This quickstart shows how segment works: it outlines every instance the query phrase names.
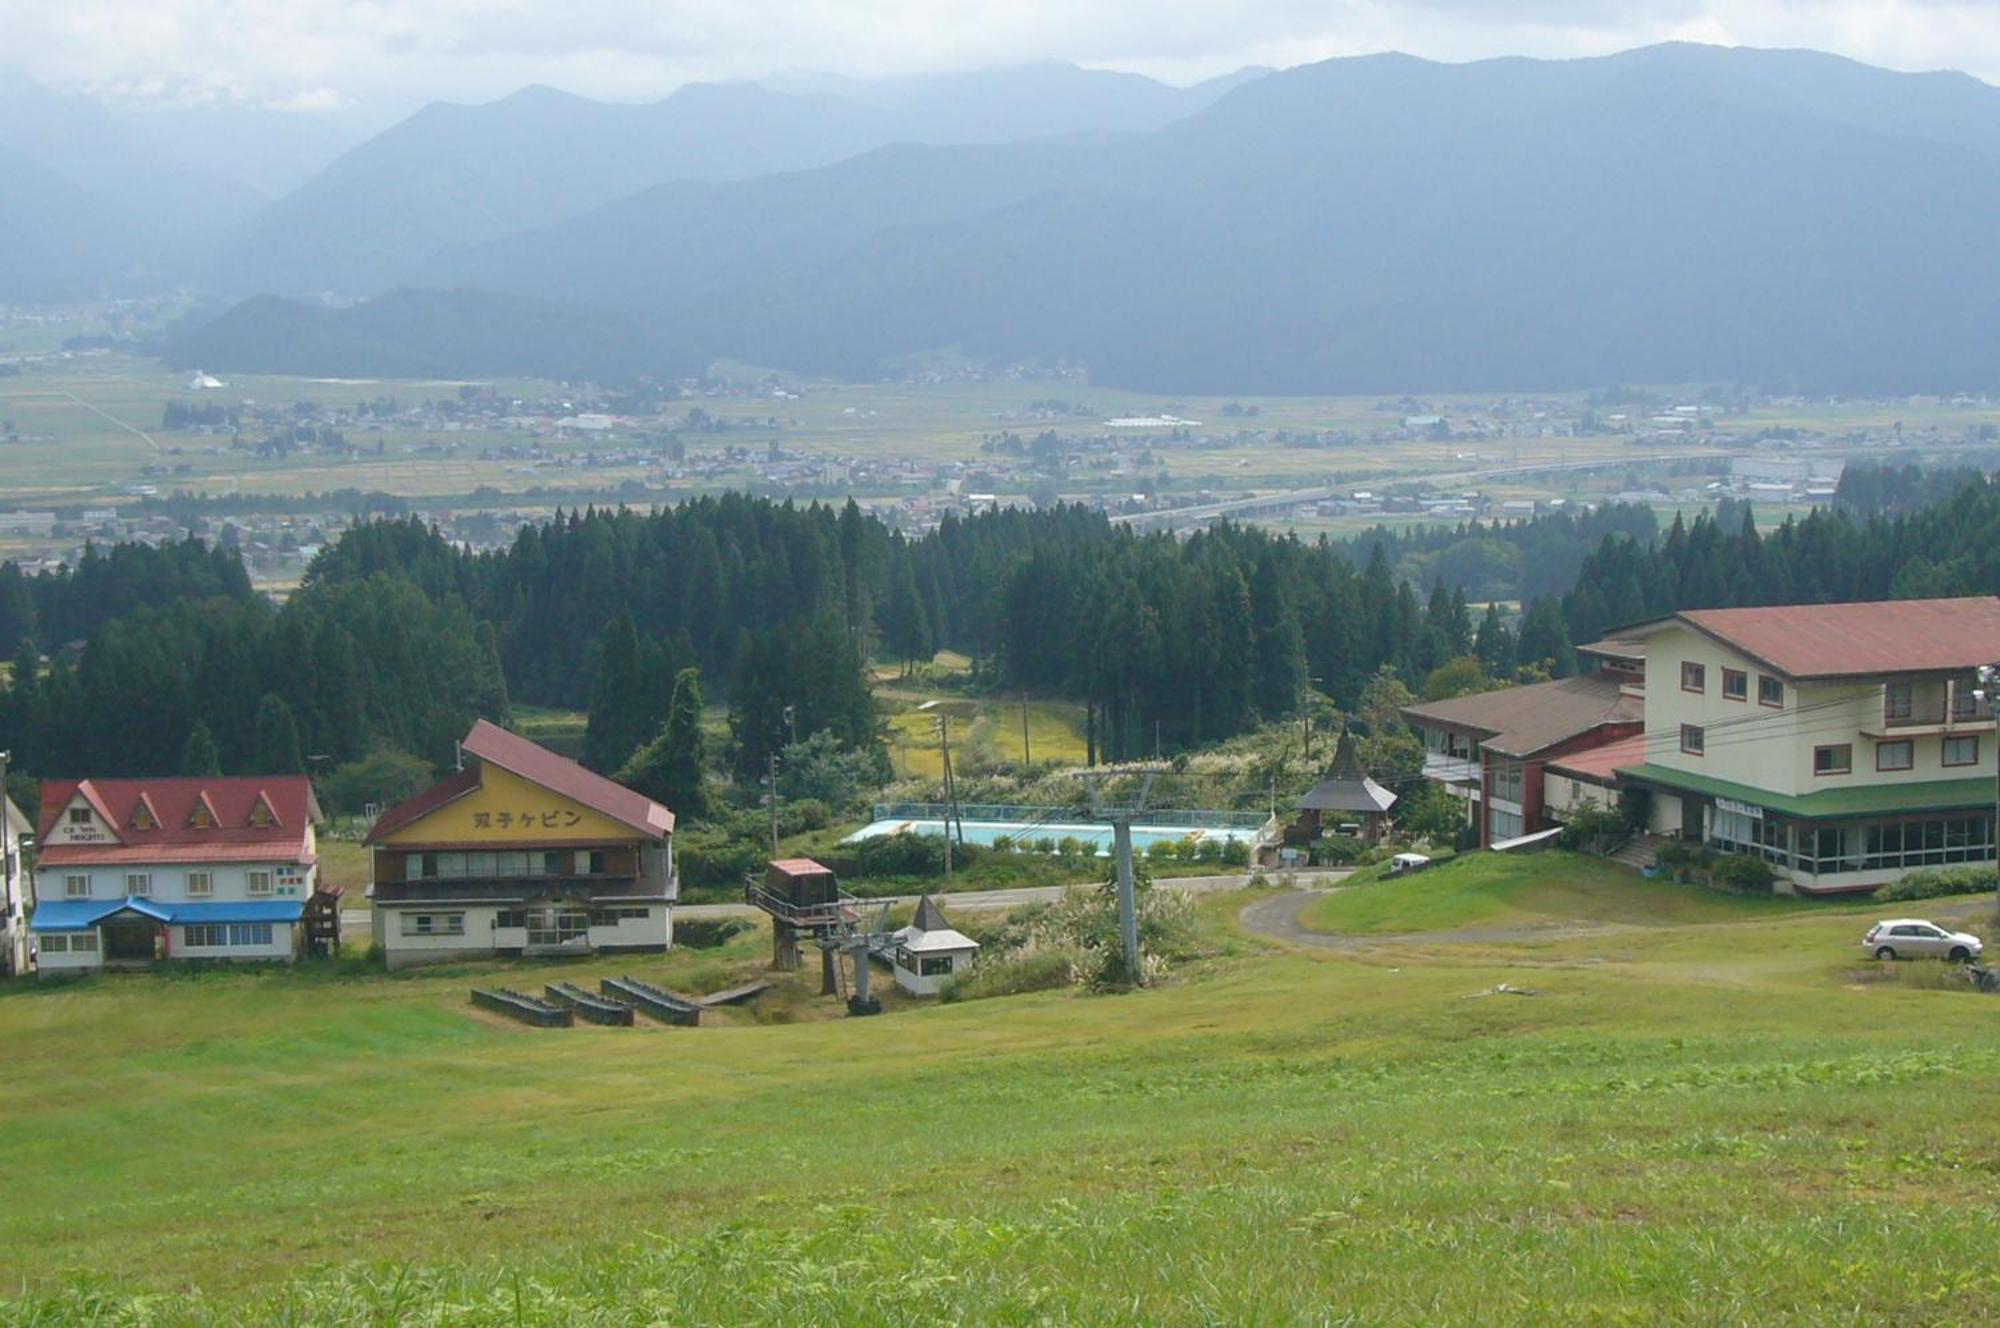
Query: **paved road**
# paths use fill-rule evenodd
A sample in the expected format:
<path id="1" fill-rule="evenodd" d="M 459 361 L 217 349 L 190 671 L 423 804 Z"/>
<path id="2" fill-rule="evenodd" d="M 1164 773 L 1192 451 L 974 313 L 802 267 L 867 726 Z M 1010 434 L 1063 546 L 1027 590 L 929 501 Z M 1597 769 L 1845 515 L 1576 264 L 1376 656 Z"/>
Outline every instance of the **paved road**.
<path id="1" fill-rule="evenodd" d="M 1244 908 L 1238 918 L 1245 929 L 1257 935 L 1287 943 L 1347 952 L 1379 947 L 1527 942 L 1623 935 L 1653 929 L 1640 924 L 1573 922 L 1501 928 L 1475 928 L 1392 934 L 1338 934 L 1306 929 L 1300 915 L 1313 902 L 1331 892 L 1323 888 L 1298 890 L 1254 901 Z M 1979 932 L 1981 923 L 1992 920 L 1992 905 L 1982 897 L 1958 900 L 1926 901 L 1926 905 L 1884 905 L 1884 915 L 1926 916 L 1943 924 Z M 1854 917 L 1857 941 L 1869 922 L 1868 915 L 1857 913 Z M 1682 924 L 1723 929 L 1743 926 L 1741 922 Z"/>
<path id="2" fill-rule="evenodd" d="M 1068 886 L 1046 886 L 943 894 L 939 896 L 948 910 L 988 910 L 1014 907 L 1030 903 L 1053 902 Z M 1194 895 L 1237 889 L 1249 883 L 1247 874 L 1165 878 L 1157 883 L 1163 888 Z M 678 905 L 675 910 L 676 919 L 692 919 L 761 916 L 760 911 L 746 904 L 732 902 Z M 370 926 L 370 914 L 364 910 L 344 910 L 342 916 L 343 932 L 349 935 L 366 935 Z M 879 896 L 871 902 L 915 903 L 917 895 Z M 1340 879 L 1346 872 L 1326 873 L 1326 879 Z"/>

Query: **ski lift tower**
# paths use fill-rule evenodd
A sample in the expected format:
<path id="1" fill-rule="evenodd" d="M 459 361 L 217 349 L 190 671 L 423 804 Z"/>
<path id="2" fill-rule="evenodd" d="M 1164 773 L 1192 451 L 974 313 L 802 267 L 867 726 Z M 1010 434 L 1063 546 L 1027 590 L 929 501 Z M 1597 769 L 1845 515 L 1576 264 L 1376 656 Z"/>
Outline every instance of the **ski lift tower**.
<path id="1" fill-rule="evenodd" d="M 1078 772 L 1088 785 L 1091 820 L 1110 824 L 1113 830 L 1117 898 L 1125 973 L 1128 984 L 1136 987 L 1142 982 L 1132 830 L 1134 819 L 1145 810 L 1156 778 L 1172 768 L 1163 764 Z M 1104 786 L 1107 777 L 1138 777 L 1137 791 L 1123 798 L 1111 795 Z"/>
<path id="2" fill-rule="evenodd" d="M 869 956 L 892 944 L 894 936 L 886 929 L 887 902 L 875 907 L 871 917 L 863 918 L 865 903 L 839 887 L 832 870 L 809 858 L 772 860 L 762 878 L 753 875 L 746 880 L 745 900 L 773 918 L 773 968 L 789 972 L 801 967 L 800 936 L 810 936 L 821 952 L 823 995 L 847 995 L 850 1014 L 880 1014 L 880 1001 L 870 995 Z M 852 956 L 854 975 L 851 994 L 845 991 L 839 961 L 841 954 Z"/>

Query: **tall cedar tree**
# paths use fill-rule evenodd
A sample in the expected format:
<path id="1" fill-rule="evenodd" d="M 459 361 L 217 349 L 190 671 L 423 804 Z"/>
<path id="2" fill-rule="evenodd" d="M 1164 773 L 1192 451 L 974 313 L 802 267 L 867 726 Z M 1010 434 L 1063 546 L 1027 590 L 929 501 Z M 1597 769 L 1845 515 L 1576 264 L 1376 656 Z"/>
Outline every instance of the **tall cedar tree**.
<path id="1" fill-rule="evenodd" d="M 198 720 L 189 732 L 180 763 L 179 775 L 193 777 L 214 777 L 223 774 L 220 753 L 214 737 L 205 722 Z"/>
<path id="2" fill-rule="evenodd" d="M 259 702 L 256 713 L 254 750 L 248 773 L 258 775 L 297 774 L 305 770 L 297 724 L 290 706 L 276 693 L 266 693 Z"/>
<path id="3" fill-rule="evenodd" d="M 639 749 L 615 777 L 617 781 L 669 807 L 682 821 L 704 820 L 709 812 L 705 787 L 706 743 L 702 727 L 703 704 L 697 668 L 690 667 L 680 670 L 675 679 L 666 720 L 653 740 Z"/>

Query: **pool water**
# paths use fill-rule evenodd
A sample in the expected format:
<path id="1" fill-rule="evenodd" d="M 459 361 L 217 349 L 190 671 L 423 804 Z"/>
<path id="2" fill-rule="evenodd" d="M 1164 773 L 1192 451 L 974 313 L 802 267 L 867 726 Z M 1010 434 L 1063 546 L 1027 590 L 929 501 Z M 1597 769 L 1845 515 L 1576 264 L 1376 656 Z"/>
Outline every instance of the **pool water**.
<path id="1" fill-rule="evenodd" d="M 962 823 L 964 842 L 989 846 L 1002 837 L 1033 845 L 1044 839 L 1057 842 L 1071 837 L 1090 846 L 1099 856 L 1109 856 L 1112 850 L 1112 829 L 1102 824 L 1056 822 L 1044 824 L 966 819 Z M 1200 828 L 1168 825 L 1134 826 L 1131 834 L 1135 852 L 1142 854 L 1155 842 L 1179 842 L 1193 838 L 1196 842 L 1251 843 L 1256 831 L 1238 828 Z M 845 838 L 847 843 L 901 833 L 944 835 L 946 822 L 936 819 L 896 820 L 876 820 Z"/>

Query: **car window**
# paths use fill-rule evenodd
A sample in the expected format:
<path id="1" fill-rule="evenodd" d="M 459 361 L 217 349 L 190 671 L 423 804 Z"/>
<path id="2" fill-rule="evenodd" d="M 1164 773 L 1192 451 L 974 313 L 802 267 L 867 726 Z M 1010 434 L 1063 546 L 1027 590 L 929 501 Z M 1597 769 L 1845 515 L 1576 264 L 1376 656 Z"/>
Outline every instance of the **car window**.
<path id="1" fill-rule="evenodd" d="M 1897 936 L 1913 937 L 1923 934 L 1920 928 L 1913 925 L 1905 924 L 1893 927 L 1891 934 Z"/>

